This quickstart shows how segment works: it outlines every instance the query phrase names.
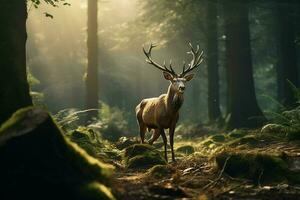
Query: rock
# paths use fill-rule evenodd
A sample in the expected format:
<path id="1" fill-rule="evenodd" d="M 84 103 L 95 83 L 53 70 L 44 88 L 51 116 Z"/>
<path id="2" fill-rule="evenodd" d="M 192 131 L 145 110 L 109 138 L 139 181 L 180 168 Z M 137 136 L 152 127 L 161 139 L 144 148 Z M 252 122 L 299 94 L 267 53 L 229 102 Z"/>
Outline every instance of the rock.
<path id="1" fill-rule="evenodd" d="M 110 200 L 114 199 L 107 186 L 109 182 L 109 177 L 112 172 L 113 167 L 97 160 L 90 156 L 75 144 L 66 139 L 48 113 L 40 108 L 28 107 L 18 111 L 7 121 L 0 127 L 0 155 L 1 159 L 0 172 L 0 177 L 1 199 L 68 199 L 79 200 L 83 199 L 92 200 Z"/>
<path id="2" fill-rule="evenodd" d="M 147 174 L 149 177 L 162 178 L 164 177 L 165 178 L 172 175 L 175 171 L 175 169 L 170 166 L 166 165 L 156 165 L 154 166 L 147 171 Z"/>
<path id="3" fill-rule="evenodd" d="M 182 146 L 176 149 L 176 152 L 187 154 L 187 155 L 192 154 L 195 152 L 194 147 L 190 145 L 186 145 Z"/>
<path id="4" fill-rule="evenodd" d="M 147 169 L 156 165 L 162 165 L 167 164 L 165 160 L 159 151 L 155 150 L 155 148 L 154 147 L 147 144 L 134 144 L 134 145 L 127 147 L 124 152 L 124 161 L 127 168 L 132 169 Z"/>
<path id="5" fill-rule="evenodd" d="M 227 151 L 219 153 L 216 157 L 216 162 L 219 169 L 222 169 L 226 161 L 224 172 L 233 177 L 250 179 L 256 182 L 254 183 L 279 182 L 285 181 L 289 179 L 289 171 L 287 163 L 279 156 L 260 153 L 248 153 L 238 152 L 240 153 L 232 152 L 225 152 Z"/>

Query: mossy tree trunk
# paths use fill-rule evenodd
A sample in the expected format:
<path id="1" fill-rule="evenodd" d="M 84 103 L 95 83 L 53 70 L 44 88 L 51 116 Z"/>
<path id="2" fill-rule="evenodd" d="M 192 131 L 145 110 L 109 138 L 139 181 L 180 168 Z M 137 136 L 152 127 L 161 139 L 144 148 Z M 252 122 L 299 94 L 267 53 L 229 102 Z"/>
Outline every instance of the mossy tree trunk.
<path id="1" fill-rule="evenodd" d="M 296 42 L 295 29 L 295 1 L 291 1 L 290 3 L 283 3 L 277 0 L 275 0 L 275 5 L 276 11 L 275 16 L 277 24 L 278 54 L 278 62 L 276 66 L 277 74 L 278 91 L 278 95 L 279 101 L 283 103 L 287 107 L 295 107 L 297 99 L 296 100 L 288 80 L 297 87 L 299 87 L 299 77 L 297 62 Z"/>
<path id="2" fill-rule="evenodd" d="M 29 91 L 29 85 L 27 81 L 26 66 L 26 45 L 27 35 L 26 31 L 27 9 L 26 0 L 2 0 L 0 3 L 0 22 L 1 26 L 0 33 L 0 71 L 1 69 L 0 78 L 0 125 L 11 116 L 18 109 L 32 104 L 32 102 Z"/>
<path id="3" fill-rule="evenodd" d="M 248 1 L 240 0 L 232 0 L 229 2 L 224 3 L 225 27 L 226 40 L 225 44 L 226 48 L 226 62 L 229 100 L 227 111 L 230 116 L 229 120 L 227 122 L 227 128 L 254 127 L 260 125 L 264 118 L 262 112 L 259 107 L 256 98 L 253 76 L 250 42 L 249 24 L 248 13 Z"/>
<path id="4" fill-rule="evenodd" d="M 207 62 L 208 76 L 208 115 L 210 123 L 214 123 L 218 121 L 221 117 L 220 105 L 219 96 L 219 77 L 218 66 L 218 43 L 217 20 L 217 7 L 216 2 L 210 1 L 206 1 L 206 5 L 207 11 L 206 17 L 207 43 L 207 59 L 206 64 Z"/>
<path id="5" fill-rule="evenodd" d="M 98 39 L 97 32 L 98 28 L 97 19 L 98 7 L 97 9 L 98 4 L 98 0 L 88 0 L 88 25 L 87 48 L 87 53 L 88 61 L 86 73 L 86 109 L 96 109 L 99 107 L 98 102 Z M 90 112 L 89 118 L 92 117 L 97 117 L 98 113 L 99 112 Z"/>

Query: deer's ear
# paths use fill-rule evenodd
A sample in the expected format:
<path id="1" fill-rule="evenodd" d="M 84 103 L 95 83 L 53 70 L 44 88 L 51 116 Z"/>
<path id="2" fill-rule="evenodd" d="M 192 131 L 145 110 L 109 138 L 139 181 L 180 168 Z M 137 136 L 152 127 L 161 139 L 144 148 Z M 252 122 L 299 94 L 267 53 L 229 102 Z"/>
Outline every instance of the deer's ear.
<path id="1" fill-rule="evenodd" d="M 171 80 L 169 81 L 173 80 L 173 76 L 169 73 L 167 72 L 163 72 L 164 78 L 167 80 Z"/>
<path id="2" fill-rule="evenodd" d="M 187 75 L 184 77 L 186 80 L 186 81 L 190 81 L 194 76 L 194 74 L 191 74 Z"/>

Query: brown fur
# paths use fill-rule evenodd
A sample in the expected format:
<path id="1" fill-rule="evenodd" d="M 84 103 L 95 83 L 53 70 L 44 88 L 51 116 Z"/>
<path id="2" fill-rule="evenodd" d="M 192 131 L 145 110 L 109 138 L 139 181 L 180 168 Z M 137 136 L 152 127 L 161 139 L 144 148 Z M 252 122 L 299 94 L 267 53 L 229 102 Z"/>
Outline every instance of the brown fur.
<path id="1" fill-rule="evenodd" d="M 169 129 L 170 144 L 172 153 L 172 160 L 175 161 L 174 151 L 173 149 L 174 139 L 173 141 L 175 127 L 179 117 L 179 110 L 184 100 L 183 98 L 183 94 L 176 92 L 175 88 L 170 84 L 167 94 L 163 94 L 158 97 L 154 98 L 145 99 L 140 102 L 136 108 L 136 115 L 140 128 L 140 132 L 141 142 L 144 143 L 144 139 L 146 130 L 154 129 L 154 132 L 149 142 L 151 144 L 158 139 L 161 134 L 165 145 L 165 157 L 167 161 L 167 154 L 166 149 L 167 141 L 164 129 Z"/>

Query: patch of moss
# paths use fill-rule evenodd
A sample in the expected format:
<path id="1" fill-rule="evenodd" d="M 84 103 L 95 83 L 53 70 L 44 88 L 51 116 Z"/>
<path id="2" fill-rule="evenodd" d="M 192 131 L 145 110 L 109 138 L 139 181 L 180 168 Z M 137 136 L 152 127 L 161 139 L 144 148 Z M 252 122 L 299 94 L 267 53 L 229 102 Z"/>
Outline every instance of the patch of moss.
<path id="1" fill-rule="evenodd" d="M 155 165 L 162 165 L 167 163 L 159 151 L 155 150 L 155 148 L 154 147 L 147 144 L 135 144 L 125 149 L 124 154 L 124 161 L 127 168 L 132 169 L 144 169 L 149 168 Z"/>
<path id="2" fill-rule="evenodd" d="M 61 131 L 47 112 L 39 108 L 29 107 L 18 111 L 5 123 L 0 127 L 0 155 L 1 159 L 0 172 L 0 177 L 1 199 L 55 199 L 59 198 L 66 199 L 73 199 L 77 200 L 82 199 L 94 200 L 103 199 L 114 199 L 108 190 L 104 191 L 100 189 L 96 190 L 98 194 L 92 195 L 88 192 L 82 192 L 79 188 L 84 188 L 87 184 L 94 183 L 109 185 L 109 177 L 112 173 L 113 167 L 103 163 L 90 156 L 76 144 L 71 142 L 65 138 Z"/>
<path id="3" fill-rule="evenodd" d="M 189 155 L 189 154 L 193 154 L 195 151 L 194 147 L 190 145 L 185 145 L 183 146 L 182 146 L 176 149 L 176 152 L 183 153 Z"/>
<path id="4" fill-rule="evenodd" d="M 175 171 L 175 169 L 168 165 L 156 165 L 151 168 L 147 170 L 147 175 L 151 177 L 160 178 L 171 176 Z"/>
<path id="5" fill-rule="evenodd" d="M 167 164 L 163 157 L 162 158 L 159 154 L 153 153 L 146 153 L 142 155 L 138 155 L 128 160 L 126 167 L 129 169 L 146 169 L 152 167 L 156 165 L 162 165 Z"/>
<path id="6" fill-rule="evenodd" d="M 233 177 L 246 178 L 255 181 L 256 183 L 261 182 L 259 183 L 274 182 L 279 182 L 284 181 L 288 179 L 287 175 L 289 172 L 287 163 L 279 156 L 275 155 L 264 154 L 254 153 L 244 153 L 226 152 L 222 152 L 216 156 L 216 162 L 219 169 L 222 169 L 226 161 L 226 164 L 224 172 Z"/>
<path id="7" fill-rule="evenodd" d="M 225 137 L 223 134 L 218 134 L 211 136 L 210 139 L 215 142 L 224 142 L 226 138 Z"/>
<path id="8" fill-rule="evenodd" d="M 228 136 L 231 138 L 239 138 L 244 137 L 247 133 L 247 131 L 240 129 L 235 129 L 229 133 Z"/>

